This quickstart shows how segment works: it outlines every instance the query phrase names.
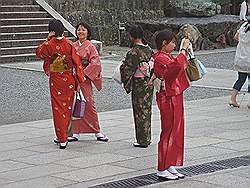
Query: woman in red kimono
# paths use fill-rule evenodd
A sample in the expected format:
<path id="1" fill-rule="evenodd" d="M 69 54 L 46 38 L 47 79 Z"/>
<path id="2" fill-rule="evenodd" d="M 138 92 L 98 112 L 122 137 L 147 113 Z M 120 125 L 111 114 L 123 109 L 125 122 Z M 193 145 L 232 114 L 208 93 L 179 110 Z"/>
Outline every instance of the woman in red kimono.
<path id="1" fill-rule="evenodd" d="M 83 83 L 85 79 L 82 70 L 82 66 L 80 62 L 80 58 L 77 54 L 76 51 L 69 40 L 63 37 L 64 27 L 60 20 L 53 20 L 49 22 L 49 34 L 46 42 L 42 43 L 36 50 L 36 54 L 38 58 L 44 60 L 43 68 L 45 73 L 49 78 L 49 82 L 51 98 L 51 101 L 53 116 L 55 132 L 57 137 L 56 141 L 59 142 L 59 149 L 65 149 L 67 145 L 67 132 L 71 119 L 72 107 L 74 98 L 75 88 L 75 78 L 77 78 L 80 83 Z"/>
<path id="2" fill-rule="evenodd" d="M 170 31 L 165 30 L 160 32 L 156 36 L 156 46 L 159 51 L 153 55 L 154 61 L 154 72 L 157 78 L 161 79 L 163 83 L 161 89 L 156 94 L 157 104 L 159 108 L 161 117 L 161 129 L 160 140 L 158 144 L 158 169 L 157 176 L 168 179 L 173 179 L 184 178 L 184 175 L 180 173 L 176 170 L 174 166 L 183 166 L 184 150 L 184 114 L 183 97 L 183 93 L 189 86 L 189 81 L 185 73 L 188 62 L 186 58 L 186 55 L 189 44 L 189 40 L 187 39 L 184 40 L 183 49 L 181 49 L 180 54 L 175 58 L 170 54 L 175 48 L 175 38 L 174 34 Z"/>
<path id="3" fill-rule="evenodd" d="M 108 137 L 100 132 L 100 127 L 94 101 L 93 89 L 92 84 L 96 87 L 99 92 L 102 88 L 102 78 L 101 71 L 102 69 L 99 56 L 95 46 L 91 43 L 90 39 L 91 33 L 90 27 L 85 23 L 81 23 L 76 26 L 76 34 L 78 39 L 73 45 L 77 51 L 81 58 L 81 62 L 83 67 L 83 72 L 85 76 L 86 81 L 80 85 L 81 90 L 86 100 L 85 107 L 84 117 L 81 119 L 77 119 L 73 120 L 73 138 L 70 138 L 71 141 L 78 141 L 80 137 L 80 133 L 94 133 L 98 141 L 102 141 L 106 142 L 108 141 Z"/>

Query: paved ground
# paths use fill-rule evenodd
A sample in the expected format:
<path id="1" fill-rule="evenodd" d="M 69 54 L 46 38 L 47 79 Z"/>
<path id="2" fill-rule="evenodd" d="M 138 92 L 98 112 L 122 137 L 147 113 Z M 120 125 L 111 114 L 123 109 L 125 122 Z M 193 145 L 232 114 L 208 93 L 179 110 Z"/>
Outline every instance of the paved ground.
<path id="1" fill-rule="evenodd" d="M 52 119 L 46 120 L 4 125 L 0 126 L 0 187 L 20 188 L 33 187 L 63 187 L 82 188 L 155 172 L 157 161 L 157 143 L 159 139 L 160 128 L 159 111 L 155 105 L 153 109 L 152 131 L 153 143 L 149 148 L 144 149 L 134 148 L 132 144 L 134 140 L 134 128 L 131 109 L 127 109 L 102 112 L 99 113 L 102 131 L 110 136 L 110 142 L 106 143 L 101 143 L 96 141 L 93 135 L 82 135 L 81 141 L 74 143 L 70 143 L 66 150 L 61 150 L 51 142 L 54 136 L 53 132 Z M 216 97 L 199 100 L 185 101 L 186 121 L 185 144 L 186 145 L 185 158 L 185 166 L 190 166 L 207 162 L 236 157 L 250 155 L 250 130 L 249 126 L 250 114 L 250 110 L 246 108 L 247 98 L 243 93 L 238 97 L 241 102 L 241 108 L 230 108 L 227 104 L 228 96 L 222 97 Z M 147 186 L 148 187 L 166 187 L 168 186 L 182 188 L 191 187 L 208 188 L 220 187 L 229 188 L 227 187 L 247 188 L 250 184 L 250 166 L 218 171 L 213 173 L 188 177 L 183 180 L 164 182 Z M 230 88 L 235 78 L 236 73 L 230 70 L 211 68 L 204 79 L 193 84 L 202 88 L 206 92 L 206 88 L 219 88 L 221 89 Z M 15 117 L 15 111 L 12 116 Z M 204 97 L 208 94 L 204 93 Z"/>
<path id="2" fill-rule="evenodd" d="M 0 184 L 1 188 L 28 187 L 62 187 L 60 186 L 76 188 L 87 187 L 98 184 L 155 172 L 157 159 L 157 143 L 159 139 L 160 126 L 158 109 L 154 105 L 153 110 L 153 143 L 148 149 L 139 149 L 132 146 L 134 139 L 134 129 L 131 109 L 105 112 L 99 113 L 103 133 L 109 134 L 110 142 L 106 143 L 100 143 L 96 141 L 93 135 L 82 135 L 80 143 L 70 143 L 66 150 L 59 150 L 57 146 L 52 143 L 53 134 L 52 121 L 48 120 L 5 125 L 0 127 Z M 246 107 L 246 98 L 244 98 L 242 108 L 233 109 L 227 106 L 227 97 L 213 98 L 186 102 L 186 125 L 185 142 L 186 146 L 185 159 L 185 166 L 187 166 L 244 155 L 250 155 L 249 141 L 250 142 L 249 111 Z M 156 187 L 160 186 L 164 187 L 170 184 L 175 184 L 176 187 L 217 187 L 230 187 L 247 188 L 250 184 L 249 174 L 250 170 L 249 166 L 235 169 L 197 176 L 183 180 L 172 182 L 166 182 L 149 186 Z"/>

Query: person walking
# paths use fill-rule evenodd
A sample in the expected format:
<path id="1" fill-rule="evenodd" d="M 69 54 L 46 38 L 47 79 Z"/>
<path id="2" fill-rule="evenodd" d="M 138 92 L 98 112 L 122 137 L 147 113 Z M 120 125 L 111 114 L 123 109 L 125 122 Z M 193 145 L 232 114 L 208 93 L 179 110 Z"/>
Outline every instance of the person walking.
<path id="1" fill-rule="evenodd" d="M 161 121 L 161 129 L 160 140 L 158 144 L 158 169 L 157 176 L 161 178 L 173 180 L 180 178 L 184 178 L 184 175 L 178 172 L 175 168 L 175 166 L 183 166 L 184 150 L 184 115 L 183 92 L 190 86 L 189 81 L 185 72 L 188 62 L 186 57 L 189 45 L 190 44 L 189 39 L 185 39 L 183 43 L 182 49 L 177 57 L 173 57 L 171 53 L 175 48 L 175 35 L 171 31 L 165 30 L 160 32 L 155 36 L 155 41 L 158 52 L 153 55 L 154 61 L 154 73 L 156 77 L 163 81 L 161 88 L 156 94 L 156 99 L 158 107 L 160 111 Z"/>
<path id="2" fill-rule="evenodd" d="M 247 105 L 249 109 L 250 107 L 250 79 L 250 29 L 250 18 L 248 15 L 246 23 L 245 21 L 236 33 L 234 38 L 238 41 L 238 45 L 237 45 L 235 58 L 234 63 L 235 70 L 238 71 L 238 78 L 234 84 L 229 103 L 230 106 L 235 107 L 239 107 L 240 105 L 238 104 L 236 99 L 238 94 L 245 82 L 248 76 L 248 95 L 249 100 Z"/>
<path id="3" fill-rule="evenodd" d="M 125 59 L 120 67 L 121 75 L 121 80 L 125 89 L 128 94 L 132 91 L 132 103 L 135 128 L 136 143 L 132 144 L 136 147 L 146 148 L 151 142 L 151 113 L 153 94 L 153 86 L 150 86 L 147 84 L 150 78 L 150 67 L 148 63 L 153 53 L 152 49 L 144 43 L 143 29 L 139 26 L 135 25 L 130 28 L 129 33 L 132 42 L 132 46 L 131 50 L 127 52 Z"/>
<path id="4" fill-rule="evenodd" d="M 64 27 L 61 21 L 55 19 L 50 21 L 48 27 L 49 33 L 46 42 L 42 43 L 36 50 L 36 54 L 38 58 L 44 60 L 43 67 L 45 73 L 49 78 L 49 83 L 54 124 L 55 132 L 57 137 L 56 140 L 59 144 L 59 149 L 65 149 L 68 143 L 67 138 L 67 131 L 70 123 L 75 90 L 76 88 L 76 78 L 80 83 L 84 83 L 85 79 L 82 70 L 82 66 L 80 62 L 80 58 L 77 54 L 71 42 L 63 36 L 64 31 Z"/>
<path id="5" fill-rule="evenodd" d="M 107 142 L 109 139 L 108 137 L 100 132 L 100 125 L 97 114 L 95 105 L 93 92 L 93 88 L 92 83 L 96 87 L 99 92 L 102 88 L 102 75 L 101 73 L 102 69 L 99 55 L 95 46 L 91 43 L 90 39 L 91 35 L 91 30 L 88 24 L 84 23 L 79 23 L 76 27 L 76 34 L 78 39 L 73 45 L 76 50 L 81 58 L 81 63 L 83 67 L 82 71 L 85 75 L 86 81 L 80 84 L 81 90 L 86 101 L 85 108 L 84 117 L 80 119 L 73 119 L 72 122 L 73 133 L 68 133 L 73 137 L 69 137 L 69 141 L 78 141 L 80 138 L 80 133 L 95 133 L 98 142 L 99 141 Z"/>
<path id="6" fill-rule="evenodd" d="M 247 21 L 247 16 L 249 16 L 250 12 L 250 0 L 246 0 L 242 2 L 240 10 L 240 20 L 245 21 Z"/>

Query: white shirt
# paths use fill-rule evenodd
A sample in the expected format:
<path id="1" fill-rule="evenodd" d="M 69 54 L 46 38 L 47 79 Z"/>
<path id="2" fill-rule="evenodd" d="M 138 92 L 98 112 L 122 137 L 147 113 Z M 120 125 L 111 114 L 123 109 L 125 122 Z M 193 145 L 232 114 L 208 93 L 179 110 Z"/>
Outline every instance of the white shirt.
<path id="1" fill-rule="evenodd" d="M 247 4 L 247 2 L 245 1 L 243 1 L 241 5 L 240 12 L 240 20 L 248 21 L 247 20 L 246 18 L 247 14 L 246 16 L 248 7 Z"/>
<path id="2" fill-rule="evenodd" d="M 242 24 L 240 28 L 237 32 L 239 33 L 239 42 L 237 46 L 236 52 L 234 65 L 235 69 L 239 72 L 243 72 L 250 73 L 250 31 L 246 32 L 245 33 L 246 25 L 249 23 L 247 22 L 246 22 Z"/>

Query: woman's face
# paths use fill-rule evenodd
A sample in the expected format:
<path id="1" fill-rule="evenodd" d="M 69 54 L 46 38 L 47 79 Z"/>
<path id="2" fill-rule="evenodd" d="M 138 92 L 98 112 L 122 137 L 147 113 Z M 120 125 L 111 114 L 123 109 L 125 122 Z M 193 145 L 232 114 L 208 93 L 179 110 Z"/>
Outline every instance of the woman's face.
<path id="1" fill-rule="evenodd" d="M 78 37 L 80 41 L 82 41 L 86 40 L 88 35 L 88 31 L 86 27 L 85 29 L 85 27 L 80 25 L 77 29 L 77 37 Z"/>
<path id="2" fill-rule="evenodd" d="M 171 53 L 173 50 L 174 52 L 174 50 L 176 46 L 175 41 L 173 40 L 169 43 L 166 42 L 168 41 L 163 41 L 162 50 L 166 52 L 167 53 Z"/>

